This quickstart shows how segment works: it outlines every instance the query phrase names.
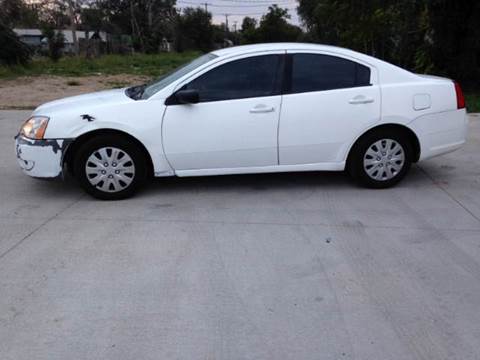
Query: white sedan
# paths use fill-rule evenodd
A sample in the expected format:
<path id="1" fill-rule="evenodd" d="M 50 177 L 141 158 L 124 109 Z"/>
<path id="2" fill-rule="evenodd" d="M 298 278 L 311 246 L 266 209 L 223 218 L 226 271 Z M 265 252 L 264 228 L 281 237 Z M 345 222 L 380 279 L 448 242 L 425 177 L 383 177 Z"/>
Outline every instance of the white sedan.
<path id="1" fill-rule="evenodd" d="M 106 91 L 66 98 L 40 105 L 24 124 L 16 138 L 16 152 L 19 163 L 25 173 L 33 177 L 57 178 L 69 170 L 89 194 L 101 199 L 118 199 L 130 196 L 151 176 L 193 176 L 300 171 L 346 171 L 363 185 L 374 188 L 385 188 L 398 183 L 408 171 L 412 163 L 458 149 L 465 143 L 467 122 L 464 99 L 459 85 L 450 79 L 415 74 L 375 58 L 346 49 L 329 46 L 294 43 L 277 43 L 234 47 L 211 52 L 147 85 Z"/>

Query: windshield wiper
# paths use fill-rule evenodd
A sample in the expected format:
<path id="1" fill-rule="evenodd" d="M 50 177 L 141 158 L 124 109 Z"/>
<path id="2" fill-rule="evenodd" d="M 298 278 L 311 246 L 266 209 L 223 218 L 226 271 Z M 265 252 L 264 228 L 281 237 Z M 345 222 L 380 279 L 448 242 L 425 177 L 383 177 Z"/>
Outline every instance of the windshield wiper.
<path id="1" fill-rule="evenodd" d="M 126 95 L 135 100 L 137 100 L 141 99 L 147 85 L 148 84 L 141 84 L 143 85 L 134 86 L 126 89 Z"/>

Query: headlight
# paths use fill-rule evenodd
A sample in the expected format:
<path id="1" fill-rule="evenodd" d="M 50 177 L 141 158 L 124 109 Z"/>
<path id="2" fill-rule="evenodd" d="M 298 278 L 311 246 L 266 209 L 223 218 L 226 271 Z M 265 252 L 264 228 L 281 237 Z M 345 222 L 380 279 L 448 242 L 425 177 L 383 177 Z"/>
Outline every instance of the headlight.
<path id="1" fill-rule="evenodd" d="M 49 118 L 44 116 L 33 116 L 27 120 L 22 126 L 20 130 L 20 134 L 28 138 L 33 139 L 43 139 L 46 129 L 48 124 Z"/>

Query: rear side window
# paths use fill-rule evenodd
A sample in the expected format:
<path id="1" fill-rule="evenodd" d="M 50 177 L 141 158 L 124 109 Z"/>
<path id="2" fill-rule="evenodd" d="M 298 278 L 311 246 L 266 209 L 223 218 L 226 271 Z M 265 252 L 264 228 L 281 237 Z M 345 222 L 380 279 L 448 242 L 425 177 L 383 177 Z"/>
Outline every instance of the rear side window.
<path id="1" fill-rule="evenodd" d="M 185 86 L 184 89 L 193 89 L 199 92 L 200 102 L 206 102 L 268 96 L 279 94 L 280 90 L 279 82 L 280 78 L 281 56 L 277 55 L 263 55 L 236 60 L 219 66 L 202 75 Z"/>
<path id="2" fill-rule="evenodd" d="M 292 75 L 289 93 L 296 93 L 320 91 L 366 86 L 370 85 L 370 68 L 352 61 L 334 56 L 311 54 L 294 54 L 292 57 Z"/>

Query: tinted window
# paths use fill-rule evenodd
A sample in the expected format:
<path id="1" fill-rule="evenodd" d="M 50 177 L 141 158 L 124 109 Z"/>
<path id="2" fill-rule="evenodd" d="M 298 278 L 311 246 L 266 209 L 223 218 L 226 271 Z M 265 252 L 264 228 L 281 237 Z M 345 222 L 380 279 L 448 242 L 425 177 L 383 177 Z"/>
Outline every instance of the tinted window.
<path id="1" fill-rule="evenodd" d="M 291 92 L 296 93 L 318 91 L 347 88 L 370 85 L 370 69 L 367 67 L 346 59 L 326 55 L 304 54 L 295 54 L 292 58 L 292 67 Z"/>
<path id="2" fill-rule="evenodd" d="M 279 79 L 281 57 L 277 55 L 266 55 L 247 58 L 230 62 L 215 68 L 202 75 L 184 87 L 184 89 L 194 89 L 199 91 L 200 102 L 216 101 L 274 95 L 279 93 L 279 87 L 277 83 Z"/>
<path id="3" fill-rule="evenodd" d="M 217 57 L 216 55 L 212 54 L 206 54 L 189 63 L 178 68 L 147 85 L 142 95 L 142 99 L 147 99 L 154 94 L 170 84 L 174 81 L 187 74 L 197 68 L 203 65 Z"/>

